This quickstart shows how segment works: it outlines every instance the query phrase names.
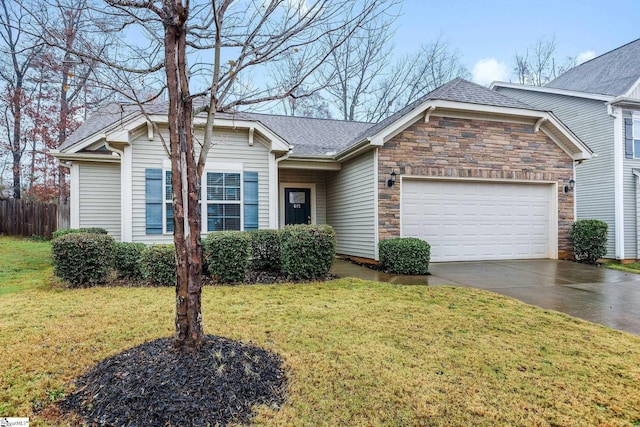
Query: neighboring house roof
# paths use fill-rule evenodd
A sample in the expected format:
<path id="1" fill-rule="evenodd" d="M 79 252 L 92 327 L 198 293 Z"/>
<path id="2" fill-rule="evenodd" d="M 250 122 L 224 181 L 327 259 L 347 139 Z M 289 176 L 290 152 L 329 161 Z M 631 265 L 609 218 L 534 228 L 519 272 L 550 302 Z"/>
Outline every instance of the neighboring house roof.
<path id="1" fill-rule="evenodd" d="M 547 84 L 546 87 L 615 96 L 622 96 L 633 87 L 640 78 L 640 38 L 627 44 L 594 58 L 567 71 Z"/>

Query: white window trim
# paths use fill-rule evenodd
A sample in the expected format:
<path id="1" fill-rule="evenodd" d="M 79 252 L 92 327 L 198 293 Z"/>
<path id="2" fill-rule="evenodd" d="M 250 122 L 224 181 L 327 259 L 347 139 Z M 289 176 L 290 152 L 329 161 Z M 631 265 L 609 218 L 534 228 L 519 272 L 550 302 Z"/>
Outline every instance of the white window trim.
<path id="1" fill-rule="evenodd" d="M 633 159 L 640 159 L 640 152 L 636 152 L 636 145 L 635 141 L 637 140 L 640 141 L 640 135 L 636 135 L 635 132 L 635 124 L 637 121 L 639 128 L 640 126 L 640 115 L 634 114 L 633 114 L 631 118 L 632 120 L 632 143 Z"/>
<path id="2" fill-rule="evenodd" d="M 208 204 L 239 204 L 240 208 L 239 214 L 240 218 L 240 224 L 239 229 L 240 231 L 244 230 L 244 176 L 242 170 L 225 170 L 227 171 L 212 170 L 204 169 L 201 179 L 201 199 L 202 207 L 201 211 L 202 217 L 201 219 L 202 233 L 207 234 L 216 231 L 208 231 Z M 207 173 L 216 173 L 237 174 L 239 175 L 240 189 L 240 199 L 237 201 L 215 200 L 208 200 L 206 195 Z"/>

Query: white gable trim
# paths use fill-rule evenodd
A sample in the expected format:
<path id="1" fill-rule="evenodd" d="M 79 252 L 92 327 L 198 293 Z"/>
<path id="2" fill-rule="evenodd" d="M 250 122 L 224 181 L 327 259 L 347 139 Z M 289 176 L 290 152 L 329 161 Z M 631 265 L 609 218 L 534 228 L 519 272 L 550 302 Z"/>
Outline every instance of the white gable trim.
<path id="1" fill-rule="evenodd" d="M 523 90 L 527 91 L 548 93 L 590 99 L 604 101 L 610 101 L 614 99 L 614 96 L 569 90 L 552 88 L 539 86 L 534 86 L 522 84 L 503 82 L 495 81 L 488 88 L 494 90 L 499 87 Z"/>
<path id="2" fill-rule="evenodd" d="M 443 116 L 447 117 L 449 111 L 481 113 L 487 116 L 484 120 L 501 121 L 506 117 L 524 118 L 533 121 L 532 125 L 539 127 L 562 149 L 574 160 L 583 160 L 591 158 L 593 153 L 589 147 L 585 144 L 553 114 L 549 112 L 517 108 L 503 107 L 484 105 L 442 100 L 428 100 L 374 135 L 370 139 L 371 146 L 381 146 L 414 123 L 424 117 Z M 559 139 L 549 127 L 557 129 L 563 137 Z"/>

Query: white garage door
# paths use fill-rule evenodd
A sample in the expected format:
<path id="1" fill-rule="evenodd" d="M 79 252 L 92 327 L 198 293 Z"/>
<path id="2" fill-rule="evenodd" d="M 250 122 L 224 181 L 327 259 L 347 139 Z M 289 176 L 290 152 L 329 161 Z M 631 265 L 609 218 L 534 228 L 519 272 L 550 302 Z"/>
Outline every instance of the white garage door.
<path id="1" fill-rule="evenodd" d="M 552 256 L 550 237 L 550 212 L 553 186 L 536 184 L 445 181 L 403 179 L 401 193 L 402 212 L 401 219 L 401 232 L 404 237 L 420 237 L 431 244 L 431 260 L 436 261 L 458 261 L 547 258 Z"/>

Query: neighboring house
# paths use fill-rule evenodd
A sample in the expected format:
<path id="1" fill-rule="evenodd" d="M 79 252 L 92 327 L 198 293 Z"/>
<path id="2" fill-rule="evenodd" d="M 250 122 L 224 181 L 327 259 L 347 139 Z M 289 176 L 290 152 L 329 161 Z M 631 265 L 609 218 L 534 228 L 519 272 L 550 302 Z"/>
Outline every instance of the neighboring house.
<path id="1" fill-rule="evenodd" d="M 496 82 L 491 86 L 498 92 L 518 99 L 535 107 L 550 110 L 596 153 L 593 159 L 576 167 L 576 203 L 578 219 L 601 219 L 609 224 L 609 237 L 606 257 L 621 260 L 640 259 L 640 177 L 640 38 L 571 69 L 542 88 L 509 83 Z"/>
<path id="2" fill-rule="evenodd" d="M 278 228 L 295 223 L 330 224 L 337 233 L 337 253 L 378 260 L 378 240 L 402 236 L 424 237 L 432 246 L 432 261 L 445 261 L 564 257 L 570 252 L 568 235 L 574 216 L 574 194 L 563 189 L 574 176 L 574 163 L 591 158 L 591 151 L 552 114 L 461 79 L 456 78 L 378 124 L 246 113 L 219 113 L 216 118 L 214 141 L 202 179 L 202 234 L 218 230 Z M 71 169 L 71 227 L 103 226 L 119 240 L 151 243 L 172 242 L 170 162 L 155 127 L 140 112 L 112 107 L 87 120 L 55 155 Z M 166 106 L 155 106 L 146 113 L 166 139 Z M 204 118 L 195 118 L 196 137 L 203 130 Z"/>

